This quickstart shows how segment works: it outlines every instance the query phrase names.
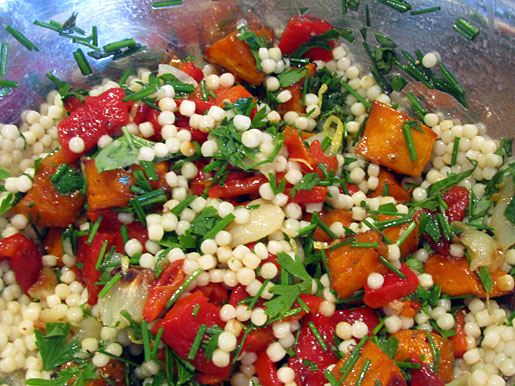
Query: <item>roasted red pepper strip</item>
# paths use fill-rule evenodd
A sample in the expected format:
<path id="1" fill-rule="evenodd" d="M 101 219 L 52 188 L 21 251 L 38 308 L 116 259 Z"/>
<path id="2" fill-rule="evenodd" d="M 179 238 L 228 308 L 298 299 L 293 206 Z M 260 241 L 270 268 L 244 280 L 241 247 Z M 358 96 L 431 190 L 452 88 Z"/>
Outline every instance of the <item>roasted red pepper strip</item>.
<path id="1" fill-rule="evenodd" d="M 284 384 L 277 378 L 277 369 L 275 364 L 271 361 L 266 352 L 266 349 L 258 353 L 256 361 L 254 363 L 257 375 L 262 386 L 281 386 Z"/>
<path id="2" fill-rule="evenodd" d="M 366 305 L 372 308 L 379 308 L 384 306 L 394 300 L 408 296 L 416 290 L 418 286 L 418 279 L 416 276 L 405 263 L 401 263 L 400 271 L 406 276 L 405 280 L 393 272 L 389 272 L 384 275 L 384 283 L 382 287 L 378 289 L 371 289 L 366 283 L 364 287 L 365 293 L 363 300 Z"/>
<path id="3" fill-rule="evenodd" d="M 342 322 L 346 322 L 352 325 L 354 322 L 359 321 L 363 322 L 368 326 L 369 335 L 379 323 L 378 318 L 376 314 L 371 308 L 365 307 L 360 307 L 350 310 L 336 310 L 334 314 L 330 318 L 337 323 Z"/>
<path id="4" fill-rule="evenodd" d="M 334 321 L 322 314 L 313 314 L 309 313 L 303 319 L 300 333 L 298 343 L 294 350 L 296 355 L 290 358 L 288 364 L 295 372 L 295 381 L 297 385 L 310 386 L 322 386 L 326 384 L 327 380 L 324 374 L 324 370 L 330 365 L 336 363 L 338 359 L 329 346 L 334 343 L 336 324 Z M 319 343 L 309 326 L 309 322 L 312 322 L 326 345 L 326 351 Z M 312 368 L 306 360 L 316 364 L 316 368 Z"/>
<path id="5" fill-rule="evenodd" d="M 442 379 L 439 375 L 430 370 L 428 366 L 418 358 L 416 354 L 411 354 L 408 362 L 418 364 L 422 367 L 419 369 L 411 369 L 412 378 L 410 385 L 413 386 L 446 386 Z"/>
<path id="6" fill-rule="evenodd" d="M 300 190 L 295 192 L 295 195 L 291 201 L 299 204 L 306 203 L 321 203 L 325 201 L 328 191 L 327 187 L 321 186 L 316 186 L 310 190 Z M 285 194 L 289 195 L 292 188 L 288 187 L 285 190 Z"/>
<path id="7" fill-rule="evenodd" d="M 210 188 L 207 195 L 211 198 L 230 198 L 248 194 L 257 193 L 260 187 L 263 183 L 268 182 L 268 178 L 261 174 L 255 176 L 243 179 L 239 179 L 229 180 L 224 182 L 224 186 L 215 185 Z"/>
<path id="8" fill-rule="evenodd" d="M 178 69 L 184 72 L 190 76 L 198 82 L 200 82 L 204 77 L 204 75 L 201 69 L 195 66 L 194 63 L 188 61 L 186 62 L 182 62 L 178 65 Z"/>
<path id="9" fill-rule="evenodd" d="M 334 155 L 332 156 L 327 156 L 324 152 L 319 141 L 317 139 L 311 143 L 310 149 L 315 159 L 317 165 L 321 164 L 325 165 L 326 169 L 330 171 L 336 172 L 337 166 L 338 168 L 338 163 L 337 159 Z"/>
<path id="10" fill-rule="evenodd" d="M 30 297 L 28 291 L 31 286 L 37 282 L 40 272 L 43 268 L 42 259 L 42 254 L 33 242 L 21 233 L 18 233 L 0 240 L 0 262 L 8 258 L 10 268 L 14 273 L 16 280 L 23 292 Z"/>
<path id="11" fill-rule="evenodd" d="M 91 244 L 87 245 L 87 236 L 80 237 L 78 241 L 77 252 L 77 262 L 83 264 L 82 273 L 82 279 L 85 283 L 88 290 L 88 305 L 95 305 L 98 300 L 98 295 L 102 288 L 102 286 L 94 284 L 100 280 L 101 272 L 95 268 L 105 240 L 108 242 L 106 251 L 108 251 L 113 241 L 114 237 L 113 234 L 97 232 L 92 240 Z"/>
<path id="12" fill-rule="evenodd" d="M 449 338 L 453 346 L 454 350 L 454 354 L 455 358 L 462 358 L 464 353 L 467 351 L 467 345 L 468 347 L 466 336 L 464 329 L 464 314 L 462 310 L 458 310 L 456 313 L 456 320 L 455 329 L 456 335 Z"/>
<path id="13" fill-rule="evenodd" d="M 125 96 L 124 90 L 120 88 L 114 88 L 106 91 L 98 96 L 85 98 L 84 104 L 75 109 L 69 116 L 61 121 L 58 126 L 58 138 L 68 162 L 75 160 L 95 146 L 102 135 L 108 134 L 128 121 L 129 117 L 129 108 L 130 104 L 122 101 Z M 81 153 L 76 153 L 71 150 L 69 146 L 70 140 L 78 135 L 84 142 L 84 149 Z"/>
<path id="14" fill-rule="evenodd" d="M 209 301 L 209 299 L 200 291 L 195 291 L 192 294 L 179 299 L 166 315 L 164 319 L 160 320 L 154 327 L 152 331 L 156 335 L 160 327 L 164 327 L 162 340 L 172 348 L 181 358 L 186 359 L 200 327 L 203 324 L 209 327 L 216 325 L 223 328 L 225 324 L 220 318 L 220 308 Z M 191 362 L 198 372 L 202 373 L 203 378 L 218 379 L 217 385 L 220 381 L 228 378 L 230 370 L 230 366 L 220 367 L 216 366 L 212 361 L 204 357 L 204 348 L 199 348 L 194 358 Z"/>
<path id="15" fill-rule="evenodd" d="M 304 143 L 298 131 L 292 128 L 287 126 L 285 129 L 284 134 L 285 137 L 284 144 L 287 147 L 290 159 L 297 160 L 302 160 L 299 163 L 302 169 L 303 170 L 308 173 L 312 173 L 316 171 L 316 166 L 317 162 L 314 156 Z"/>
<path id="16" fill-rule="evenodd" d="M 169 264 L 163 271 L 156 282 L 152 286 L 150 289 L 148 298 L 143 309 L 143 317 L 147 322 L 151 322 L 156 319 L 165 307 L 168 301 L 184 280 L 185 276 L 182 268 L 184 260 L 181 259 Z"/>
<path id="17" fill-rule="evenodd" d="M 309 41 L 314 37 L 334 28 L 329 22 L 315 16 L 309 15 L 299 15 L 291 18 L 282 35 L 278 45 L 282 53 L 287 55 L 291 54 L 301 45 Z M 323 48 L 312 48 L 302 56 L 315 60 L 319 60 L 328 61 L 332 59 L 332 52 Z M 333 42 L 330 44 L 334 46 Z"/>

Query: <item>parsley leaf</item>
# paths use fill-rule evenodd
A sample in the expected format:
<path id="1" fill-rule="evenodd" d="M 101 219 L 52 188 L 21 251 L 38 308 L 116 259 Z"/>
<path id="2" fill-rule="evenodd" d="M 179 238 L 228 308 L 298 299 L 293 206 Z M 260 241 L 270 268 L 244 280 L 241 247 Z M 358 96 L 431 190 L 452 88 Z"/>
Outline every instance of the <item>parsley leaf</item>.
<path id="1" fill-rule="evenodd" d="M 287 254 L 283 252 L 279 252 L 276 257 L 276 261 L 289 273 L 294 276 L 305 281 L 309 281 L 313 280 L 300 260 L 294 259 Z"/>
<path id="2" fill-rule="evenodd" d="M 264 35 L 258 35 L 252 31 L 248 31 L 246 26 L 239 29 L 240 32 L 238 38 L 239 41 L 244 41 L 249 47 L 254 58 L 256 62 L 256 67 L 259 72 L 261 72 L 261 61 L 258 52 L 260 48 L 264 47 L 269 48 L 270 44 L 267 40 Z"/>
<path id="3" fill-rule="evenodd" d="M 291 198 L 295 197 L 296 192 L 302 190 L 311 190 L 320 182 L 320 178 L 317 173 L 311 173 L 304 175 L 304 176 L 301 181 L 294 185 L 292 188 L 290 192 L 290 196 Z"/>
<path id="4" fill-rule="evenodd" d="M 95 366 L 90 361 L 85 367 L 72 365 L 64 369 L 57 374 L 57 377 L 49 380 L 35 378 L 27 380 L 25 384 L 32 386 L 84 386 L 88 385 L 91 380 L 100 378 L 95 371 Z"/>
<path id="5" fill-rule="evenodd" d="M 46 328 L 46 334 L 38 330 L 35 331 L 36 339 L 36 345 L 38 348 L 42 358 L 44 370 L 49 371 L 73 359 L 75 355 L 82 350 L 78 341 L 74 340 L 67 342 L 71 327 L 69 323 L 47 323 Z"/>
<path id="6" fill-rule="evenodd" d="M 428 188 L 428 196 L 431 197 L 436 195 L 447 190 L 452 186 L 457 184 L 471 175 L 474 171 L 477 165 L 477 161 L 473 160 L 469 160 L 475 167 L 467 171 L 458 174 L 454 173 L 449 173 L 448 177 L 433 184 Z"/>
<path id="7" fill-rule="evenodd" d="M 5 169 L 4 168 L 0 168 L 0 180 L 5 180 L 7 178 L 11 177 L 11 174 Z"/>
<path id="8" fill-rule="evenodd" d="M 112 170 L 127 167 L 132 165 L 138 163 L 139 150 L 143 147 L 153 147 L 155 143 L 136 136 L 128 132 L 128 129 L 122 127 L 123 135 L 112 142 L 99 152 L 95 159 L 95 165 L 99 173 L 108 170 Z"/>
<path id="9" fill-rule="evenodd" d="M 339 31 L 335 29 L 331 29 L 321 34 L 316 36 L 315 36 L 308 41 L 300 45 L 290 56 L 292 58 L 301 58 L 305 53 L 311 49 L 316 47 L 323 48 L 329 50 L 333 50 L 330 42 L 332 40 L 338 39 L 340 35 Z"/>
<path id="10" fill-rule="evenodd" d="M 389 357 L 393 359 L 397 351 L 399 343 L 398 339 L 395 338 L 391 336 L 387 338 L 385 337 L 387 336 L 381 336 L 378 341 L 379 345 L 379 346 Z"/>
<path id="11" fill-rule="evenodd" d="M 242 132 L 236 129 L 232 121 L 227 121 L 225 118 L 221 125 L 215 129 L 211 130 L 211 134 L 217 139 L 218 143 L 219 153 L 214 157 L 218 156 L 226 160 L 233 165 L 243 169 L 245 166 L 245 162 L 247 158 L 253 159 L 257 149 L 250 148 L 244 145 L 242 141 Z"/>
<path id="12" fill-rule="evenodd" d="M 22 198 L 23 194 L 19 192 L 15 194 L 11 192 L 12 193 L 9 193 L 1 199 L 0 200 L 0 215 L 4 214 L 13 207 L 15 206 L 18 201 Z"/>
<path id="13" fill-rule="evenodd" d="M 511 157 L 512 155 L 512 149 L 514 138 L 507 138 L 503 137 L 502 139 L 501 137 L 499 148 L 494 154 L 500 155 L 506 159 Z"/>
<path id="14" fill-rule="evenodd" d="M 306 69 L 304 68 L 291 68 L 277 75 L 280 85 L 280 87 L 288 87 L 295 83 L 304 78 Z"/>
<path id="15" fill-rule="evenodd" d="M 75 168 L 71 168 L 68 164 L 61 164 L 56 171 L 51 177 L 50 175 L 50 180 L 57 192 L 61 194 L 66 195 L 74 191 L 82 189 L 84 185 L 85 181 L 83 176 L 80 170 Z"/>
<path id="16" fill-rule="evenodd" d="M 201 211 L 197 216 L 191 223 L 191 233 L 194 234 L 203 236 L 205 234 L 214 227 L 214 226 L 220 219 L 217 211 L 215 207 L 209 206 Z"/>
<path id="17" fill-rule="evenodd" d="M 493 281 L 491 276 L 488 270 L 485 266 L 482 266 L 479 271 L 478 274 L 479 277 L 483 287 L 487 293 L 492 292 L 493 288 Z"/>
<path id="18" fill-rule="evenodd" d="M 423 263 L 419 260 L 413 257 L 406 260 L 406 265 L 413 270 L 415 270 L 419 272 L 423 272 Z"/>

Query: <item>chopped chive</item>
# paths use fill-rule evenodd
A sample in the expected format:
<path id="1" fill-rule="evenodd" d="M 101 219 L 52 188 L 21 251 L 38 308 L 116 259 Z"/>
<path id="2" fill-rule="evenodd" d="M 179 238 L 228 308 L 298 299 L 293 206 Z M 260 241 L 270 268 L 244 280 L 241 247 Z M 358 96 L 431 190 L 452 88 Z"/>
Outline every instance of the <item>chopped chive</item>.
<path id="1" fill-rule="evenodd" d="M 141 333 L 143 342 L 144 352 L 144 358 L 146 362 L 150 361 L 151 360 L 151 356 L 150 339 L 148 325 L 146 321 L 147 320 L 143 320 L 140 325 L 141 329 Z"/>
<path id="2" fill-rule="evenodd" d="M 389 268 L 390 270 L 403 279 L 406 279 L 406 275 L 394 266 L 393 265 L 392 263 L 382 256 L 379 256 L 379 260 Z"/>
<path id="3" fill-rule="evenodd" d="M 152 191 L 142 194 L 141 195 L 131 199 L 130 202 L 131 204 L 135 202 L 136 202 L 141 206 L 147 206 L 152 205 L 156 203 L 165 202 L 167 199 L 162 189 L 157 189 Z"/>
<path id="4" fill-rule="evenodd" d="M 297 300 L 298 303 L 304 312 L 309 313 L 310 311 L 309 307 L 307 305 L 302 299 L 303 298 L 298 297 Z"/>
<path id="5" fill-rule="evenodd" d="M 414 10 L 409 13 L 412 15 L 419 15 L 432 12 L 438 11 L 442 8 L 440 6 L 436 6 L 436 7 L 427 8 L 419 10 Z"/>
<path id="6" fill-rule="evenodd" d="M 98 47 L 98 37 L 97 26 L 92 26 L 92 30 L 91 39 L 93 45 L 97 47 Z"/>
<path id="7" fill-rule="evenodd" d="M 82 75 L 86 76 L 92 74 L 92 70 L 82 50 L 80 48 L 73 52 L 73 55 L 82 74 Z"/>
<path id="8" fill-rule="evenodd" d="M 172 213 L 177 216 L 179 216 L 182 212 L 185 209 L 199 196 L 193 195 L 192 196 L 188 196 L 185 200 L 181 201 L 178 205 L 173 208 L 172 207 L 171 213 Z"/>
<path id="9" fill-rule="evenodd" d="M 377 229 L 383 229 L 399 225 L 402 225 L 413 221 L 411 217 L 405 217 L 407 218 L 402 218 L 394 219 L 390 220 L 378 221 L 374 223 Z M 393 213 L 393 215 L 398 215 L 398 213 Z M 378 211 L 374 211 L 381 214 L 383 214 Z"/>
<path id="10" fill-rule="evenodd" d="M 379 247 L 379 243 L 377 242 L 366 242 L 364 243 L 354 243 L 350 244 L 350 247 L 353 248 L 370 247 Z"/>
<path id="11" fill-rule="evenodd" d="M 443 232 L 445 237 L 447 240 L 451 240 L 452 236 L 452 231 L 451 231 L 449 223 L 446 216 L 441 213 L 436 213 L 436 217 L 437 217 L 439 221 Z"/>
<path id="12" fill-rule="evenodd" d="M 19 82 L 11 80 L 0 78 L 0 87 L 6 87 L 13 88 L 17 88 L 19 84 L 17 83 Z"/>
<path id="13" fill-rule="evenodd" d="M 200 306 L 198 303 L 194 308 L 192 312 L 192 314 L 195 318 L 197 316 L 200 308 Z"/>
<path id="14" fill-rule="evenodd" d="M 453 151 L 452 150 L 451 166 L 455 166 L 456 164 L 458 154 L 460 138 L 458 136 L 454 138 Z"/>
<path id="15" fill-rule="evenodd" d="M 314 212 L 312 218 L 312 223 L 317 224 L 330 238 L 335 239 L 337 238 L 336 234 L 320 219 L 317 212 Z"/>
<path id="16" fill-rule="evenodd" d="M 416 227 L 416 223 L 414 222 L 412 222 L 404 232 L 401 237 L 397 240 L 396 245 L 400 247 L 411 233 L 415 228 Z"/>
<path id="17" fill-rule="evenodd" d="M 403 126 L 403 130 L 408 149 L 409 154 L 411 161 L 416 161 L 418 158 L 416 151 L 416 148 L 413 139 L 411 131 L 411 127 L 405 124 L 404 122 Z"/>
<path id="18" fill-rule="evenodd" d="M 200 85 L 201 95 L 203 101 L 208 101 L 209 99 L 209 98 L 206 87 L 206 83 L 204 79 L 200 81 Z"/>
<path id="19" fill-rule="evenodd" d="M 7 63 L 8 53 L 8 44 L 7 42 L 3 42 L 1 43 L 0 56 L 0 76 L 6 76 Z"/>
<path id="20" fill-rule="evenodd" d="M 248 305 L 247 309 L 250 310 L 255 306 L 261 295 L 264 290 L 270 281 L 270 279 L 266 279 L 262 284 L 255 296 L 252 298 Z"/>
<path id="21" fill-rule="evenodd" d="M 221 220 L 214 226 L 204 235 L 203 240 L 214 238 L 215 235 L 222 230 L 228 225 L 236 218 L 233 214 L 229 214 Z"/>
<path id="22" fill-rule="evenodd" d="M 328 346 L 327 345 L 324 341 L 320 333 L 313 322 L 309 320 L 308 325 L 309 329 L 310 329 L 318 343 L 324 351 L 327 351 L 328 350 Z"/>
<path id="23" fill-rule="evenodd" d="M 403 362 L 395 361 L 395 363 L 399 368 L 408 369 L 421 369 L 422 367 L 422 365 L 418 363 Z"/>
<path id="24" fill-rule="evenodd" d="M 410 4 L 403 0 L 379 0 L 379 2 L 384 4 L 402 13 L 404 13 L 412 9 L 412 7 Z"/>
<path id="25" fill-rule="evenodd" d="M 4 25 L 4 29 L 8 31 L 12 36 L 26 48 L 30 51 L 35 50 L 35 51 L 39 51 L 38 47 L 31 42 L 28 38 L 19 31 L 7 25 Z"/>
<path id="26" fill-rule="evenodd" d="M 370 222 L 366 219 L 363 219 L 362 222 L 371 229 L 373 229 L 379 232 L 384 239 L 387 244 L 393 244 L 392 240 L 385 234 L 375 226 L 376 225 Z"/>
<path id="27" fill-rule="evenodd" d="M 372 335 L 377 335 L 378 333 L 384 325 L 386 320 L 386 317 L 384 317 L 384 319 L 383 317 L 374 329 L 373 328 Z"/>
<path id="28" fill-rule="evenodd" d="M 104 240 L 98 257 L 97 262 L 95 266 L 95 270 L 99 270 L 106 252 L 108 244 L 108 240 Z"/>
<path id="29" fill-rule="evenodd" d="M 92 242 L 100 226 L 103 219 L 103 215 L 99 215 L 97 219 L 93 224 L 91 229 L 90 230 L 88 236 L 87 243 L 89 246 Z"/>
<path id="30" fill-rule="evenodd" d="M 206 324 L 201 324 L 198 330 L 192 345 L 188 354 L 187 357 L 188 360 L 194 360 L 202 342 L 207 327 Z"/>
<path id="31" fill-rule="evenodd" d="M 367 358 L 359 375 L 356 381 L 355 386 L 360 386 L 362 383 L 371 364 L 371 360 Z"/>
<path id="32" fill-rule="evenodd" d="M 352 142 L 352 146 L 355 146 L 358 142 L 364 131 L 369 117 L 367 116 L 363 121 L 355 137 Z"/>
<path id="33" fill-rule="evenodd" d="M 406 94 L 406 96 L 410 101 L 414 109 L 421 119 L 423 120 L 425 115 L 427 114 L 427 111 L 420 101 L 410 92 Z"/>
<path id="34" fill-rule="evenodd" d="M 170 0 L 168 1 L 155 1 L 152 3 L 152 7 L 155 8 L 165 7 L 170 6 L 174 6 L 181 5 L 183 4 L 183 0 Z"/>
<path id="35" fill-rule="evenodd" d="M 450 71 L 447 67 L 446 65 L 441 62 L 439 62 L 439 68 L 442 74 L 448 81 L 455 90 L 458 93 L 464 95 L 465 91 L 456 78 Z"/>
<path id="36" fill-rule="evenodd" d="M 244 325 L 244 333 L 237 351 L 232 361 L 231 366 L 235 364 L 237 362 L 238 358 L 239 357 L 244 345 L 250 330 L 248 327 L 247 329 Z"/>
<path id="37" fill-rule="evenodd" d="M 297 232 L 297 236 L 301 236 L 306 234 L 310 234 L 312 232 L 317 228 L 317 224 L 311 224 L 307 226 L 303 228 L 302 228 Z"/>
<path id="38" fill-rule="evenodd" d="M 130 100 L 138 101 L 142 99 L 150 96 L 156 92 L 157 92 L 157 90 L 155 86 L 148 86 L 144 88 L 123 98 L 123 101 L 125 102 L 132 101 Z"/>
<path id="39" fill-rule="evenodd" d="M 139 365 L 136 363 L 120 356 L 115 356 L 117 355 L 112 354 L 101 349 L 98 350 L 98 352 L 107 356 L 111 358 L 116 359 L 132 366 L 138 367 Z"/>
<path id="40" fill-rule="evenodd" d="M 340 381 L 339 383 L 334 376 L 329 370 L 325 370 L 324 373 L 325 376 L 331 386 L 338 386 L 340 385 Z"/>
<path id="41" fill-rule="evenodd" d="M 345 81 L 342 81 L 341 83 L 344 88 L 360 102 L 368 109 L 371 109 L 371 103 L 365 99 Z"/>
<path id="42" fill-rule="evenodd" d="M 99 293 L 98 296 L 99 299 L 103 298 L 114 286 L 122 277 L 122 274 L 118 273 L 105 285 Z"/>
<path id="43" fill-rule="evenodd" d="M 129 240 L 129 236 L 127 227 L 124 223 L 120 229 L 123 243 L 125 245 Z"/>
<path id="44" fill-rule="evenodd" d="M 166 309 L 170 308 L 175 302 L 178 298 L 186 289 L 203 271 L 202 269 L 198 269 L 192 273 L 179 287 L 175 292 L 167 303 L 166 305 Z"/>
<path id="45" fill-rule="evenodd" d="M 342 15 L 346 14 L 347 12 L 347 0 L 342 0 L 341 2 L 342 12 L 341 10 Z"/>
<path id="46" fill-rule="evenodd" d="M 154 358 L 156 358 L 159 344 L 161 341 L 164 330 L 164 328 L 165 327 L 161 326 L 158 331 L 158 332 L 154 341 L 154 345 L 153 345 L 151 357 Z"/>
<path id="47" fill-rule="evenodd" d="M 203 168 L 203 172 L 206 173 L 208 173 L 220 166 L 224 163 L 224 160 L 219 159 L 210 163 Z"/>
<path id="48" fill-rule="evenodd" d="M 123 86 L 127 80 L 130 75 L 131 75 L 132 71 L 131 69 L 127 69 L 120 79 L 118 83 L 121 86 Z"/>
<path id="49" fill-rule="evenodd" d="M 333 250 L 345 245 L 352 243 L 354 240 L 355 242 L 355 238 L 351 238 L 351 239 L 338 243 L 328 248 L 328 250 Z"/>
<path id="50" fill-rule="evenodd" d="M 458 32 L 468 40 L 474 40 L 478 35 L 480 31 L 480 29 L 472 24 L 467 20 L 461 17 L 457 19 L 456 20 L 453 26 L 453 29 Z"/>
<path id="51" fill-rule="evenodd" d="M 131 39 L 125 39 L 107 44 L 107 45 L 103 46 L 103 50 L 107 52 L 110 52 L 120 50 L 120 49 L 134 46 L 136 43 L 134 39 L 130 38 Z"/>
<path id="52" fill-rule="evenodd" d="M 34 24 L 38 26 L 52 30 L 60 33 L 62 31 L 62 27 L 57 25 L 44 22 L 38 20 L 34 20 L 33 23 Z"/>
<path id="53" fill-rule="evenodd" d="M 439 347 L 437 348 L 431 335 L 429 331 L 425 330 L 430 346 L 432 354 L 433 354 L 433 360 L 434 364 L 433 366 L 433 370 L 437 375 L 438 373 L 439 362 L 440 354 L 440 349 Z"/>
<path id="54" fill-rule="evenodd" d="M 356 346 L 341 368 L 339 372 L 343 375 L 340 379 L 340 384 L 345 379 L 350 372 L 357 361 L 359 357 L 361 349 L 368 339 L 368 335 L 365 335 L 361 340 Z"/>
<path id="55" fill-rule="evenodd" d="M 371 26 L 370 17 L 369 7 L 368 4 L 366 4 L 365 9 L 365 16 L 366 26 L 369 27 Z"/>
<path id="56" fill-rule="evenodd" d="M 362 300 L 364 294 L 364 290 L 359 290 L 357 291 L 356 291 L 349 297 L 341 299 L 338 299 L 336 303 L 339 304 L 343 304 L 356 301 L 357 300 Z"/>
<path id="57" fill-rule="evenodd" d="M 141 205 L 138 201 L 129 201 L 129 205 L 131 206 L 135 213 L 139 221 L 140 222 L 144 225 L 146 226 L 146 216 L 144 211 Z"/>

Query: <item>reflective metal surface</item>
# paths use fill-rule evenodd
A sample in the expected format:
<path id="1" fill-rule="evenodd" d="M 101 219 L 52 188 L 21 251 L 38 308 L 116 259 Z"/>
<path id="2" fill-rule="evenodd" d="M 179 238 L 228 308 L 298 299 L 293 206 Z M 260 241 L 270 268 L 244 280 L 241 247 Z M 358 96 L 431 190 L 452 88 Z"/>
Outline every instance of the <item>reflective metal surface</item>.
<path id="1" fill-rule="evenodd" d="M 213 1 L 203 0 L 184 0 L 184 5 L 165 8 L 153 9 L 149 0 L 0 0 L 0 22 L 18 28 L 39 47 L 40 52 L 29 52 L 1 28 L 0 41 L 9 41 L 9 55 L 7 78 L 19 81 L 21 86 L 10 95 L 0 100 L 0 122 L 14 122 L 25 108 L 37 106 L 53 85 L 45 76 L 48 71 L 76 85 L 98 82 L 103 74 L 118 78 L 127 67 L 157 64 L 173 52 L 182 55 L 199 55 L 205 47 L 233 28 L 235 21 L 241 18 L 257 22 L 261 21 L 280 30 L 290 16 L 307 6 L 311 13 L 325 18 L 339 27 L 352 28 L 357 36 L 364 23 L 364 4 L 369 3 L 373 29 L 385 33 L 407 50 L 438 51 L 444 61 L 458 76 L 465 86 L 470 104 L 469 112 L 455 109 L 473 121 L 481 119 L 495 136 L 515 134 L 512 124 L 515 117 L 513 106 L 515 77 L 513 69 L 515 18 L 513 14 L 513 1 L 469 0 L 469 5 L 454 1 L 412 1 L 415 10 L 440 5 L 441 11 L 415 16 L 400 13 L 376 1 L 362 2 L 358 11 L 341 15 L 341 0 L 326 1 L 246 0 L 242 1 L 228 0 Z M 81 75 L 71 53 L 78 48 L 89 50 L 54 32 L 31 24 L 36 19 L 44 21 L 55 20 L 63 23 L 73 11 L 78 13 L 77 25 L 89 32 L 94 24 L 98 27 L 99 43 L 103 44 L 129 37 L 149 47 L 148 51 L 116 62 L 109 59 L 97 61 L 89 58 L 95 73 L 87 79 Z M 460 16 L 464 16 L 481 26 L 481 32 L 476 41 L 470 43 L 452 29 L 453 21 Z M 429 101 L 449 112 L 455 111 L 454 102 L 437 97 Z M 357 38 L 350 48 L 361 56 L 361 39 Z"/>

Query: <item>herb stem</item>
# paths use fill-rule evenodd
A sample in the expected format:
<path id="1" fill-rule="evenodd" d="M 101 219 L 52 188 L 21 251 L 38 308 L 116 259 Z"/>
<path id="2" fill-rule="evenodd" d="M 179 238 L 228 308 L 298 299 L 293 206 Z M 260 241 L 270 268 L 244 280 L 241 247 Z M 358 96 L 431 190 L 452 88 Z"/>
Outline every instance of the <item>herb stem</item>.
<path id="1" fill-rule="evenodd" d="M 453 149 L 452 154 L 451 162 L 451 166 L 455 166 L 456 165 L 459 147 L 460 137 L 456 136 L 454 139 Z"/>
<path id="2" fill-rule="evenodd" d="M 379 256 L 379 260 L 384 264 L 393 272 L 401 278 L 404 279 L 406 279 L 406 275 L 394 266 L 392 263 L 382 256 Z"/>
<path id="3" fill-rule="evenodd" d="M 396 245 L 400 247 L 405 241 L 412 232 L 416 227 L 416 223 L 413 221 L 404 232 L 401 236 L 396 242 Z"/>
<path id="4" fill-rule="evenodd" d="M 405 123 L 403 125 L 403 131 L 407 146 L 409 154 L 410 160 L 415 162 L 418 158 L 414 141 L 413 140 L 412 132 L 411 131 L 411 127 Z"/>
<path id="5" fill-rule="evenodd" d="M 414 10 L 409 13 L 412 15 L 419 15 L 432 12 L 438 11 L 442 8 L 439 6 L 434 6 L 436 7 L 432 7 L 419 10 Z"/>
<path id="6" fill-rule="evenodd" d="M 78 48 L 77 50 L 73 52 L 73 55 L 81 72 L 83 76 L 91 75 L 93 71 L 92 70 L 86 58 L 82 49 Z"/>
<path id="7" fill-rule="evenodd" d="M 8 53 L 8 44 L 7 42 L 3 42 L 1 43 L 0 56 L 0 76 L 6 76 L 7 63 Z"/>
<path id="8" fill-rule="evenodd" d="M 362 384 L 368 370 L 371 364 L 371 360 L 367 358 L 359 375 L 356 381 L 356 382 L 355 386 L 359 386 Z"/>
<path id="9" fill-rule="evenodd" d="M 171 0 L 167 1 L 155 1 L 152 3 L 152 7 L 155 8 L 159 8 L 164 7 L 181 5 L 183 4 L 183 0 Z"/>
<path id="10" fill-rule="evenodd" d="M 203 240 L 209 239 L 214 237 L 218 232 L 222 230 L 234 220 L 235 218 L 234 214 L 230 214 L 223 218 L 212 228 L 204 235 Z"/>
<path id="11" fill-rule="evenodd" d="M 371 109 L 371 103 L 365 99 L 345 81 L 342 81 L 341 83 L 344 88 L 353 96 L 360 102 L 368 109 Z"/>
<path id="12" fill-rule="evenodd" d="M 34 44 L 24 35 L 19 31 L 7 25 L 4 25 L 4 29 L 8 31 L 12 36 L 26 48 L 30 51 L 35 50 L 35 51 L 39 51 L 38 47 Z"/>
<path id="13" fill-rule="evenodd" d="M 114 286 L 122 277 L 122 274 L 118 273 L 105 285 L 99 293 L 98 296 L 99 299 L 103 298 Z"/>
<path id="14" fill-rule="evenodd" d="M 202 269 L 198 269 L 192 273 L 179 287 L 175 292 L 167 303 L 165 308 L 168 309 L 172 306 L 179 297 L 188 287 L 203 271 Z"/>
<path id="15" fill-rule="evenodd" d="M 205 324 L 201 324 L 198 330 L 192 345 L 188 354 L 187 357 L 188 360 L 194 360 L 202 342 L 207 327 Z"/>
<path id="16" fill-rule="evenodd" d="M 308 325 L 309 329 L 310 329 L 318 343 L 324 351 L 327 351 L 328 350 L 328 346 L 327 345 L 324 341 L 320 333 L 313 322 L 309 320 Z"/>
<path id="17" fill-rule="evenodd" d="M 144 358 L 146 362 L 150 361 L 151 359 L 151 354 L 152 354 L 150 346 L 150 339 L 148 325 L 146 321 L 147 320 L 143 320 L 140 325 L 143 342 L 144 350 Z"/>

